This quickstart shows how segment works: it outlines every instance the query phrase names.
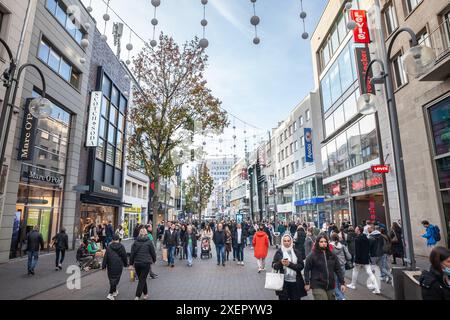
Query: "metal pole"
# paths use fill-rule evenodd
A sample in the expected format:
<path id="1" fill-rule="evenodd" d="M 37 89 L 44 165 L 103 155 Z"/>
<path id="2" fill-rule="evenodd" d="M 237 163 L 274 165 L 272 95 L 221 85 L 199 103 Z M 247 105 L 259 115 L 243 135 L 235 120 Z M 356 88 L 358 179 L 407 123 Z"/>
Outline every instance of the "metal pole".
<path id="1" fill-rule="evenodd" d="M 165 221 L 168 221 L 168 217 L 167 204 L 167 179 L 165 182 L 165 190 L 164 205 L 165 205 L 164 208 L 164 213 Z"/>

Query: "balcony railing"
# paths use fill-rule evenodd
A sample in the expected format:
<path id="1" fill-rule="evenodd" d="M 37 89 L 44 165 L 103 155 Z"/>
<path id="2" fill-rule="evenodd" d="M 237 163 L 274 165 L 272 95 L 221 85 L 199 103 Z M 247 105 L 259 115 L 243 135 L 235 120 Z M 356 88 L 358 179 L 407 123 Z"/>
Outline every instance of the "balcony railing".
<path id="1" fill-rule="evenodd" d="M 437 63 L 438 63 L 450 54 L 450 18 L 445 19 L 438 27 L 427 36 L 420 40 L 420 44 L 424 45 L 429 46 L 434 49 L 437 57 Z"/>

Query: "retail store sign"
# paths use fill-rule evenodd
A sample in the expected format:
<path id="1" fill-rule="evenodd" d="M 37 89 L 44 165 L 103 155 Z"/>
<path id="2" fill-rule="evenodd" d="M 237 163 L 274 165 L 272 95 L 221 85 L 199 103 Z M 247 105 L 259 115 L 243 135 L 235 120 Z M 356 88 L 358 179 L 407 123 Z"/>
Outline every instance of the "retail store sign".
<path id="1" fill-rule="evenodd" d="M 370 35 L 368 25 L 367 15 L 365 10 L 350 10 L 351 19 L 356 22 L 356 27 L 354 30 L 354 39 L 355 43 L 363 43 L 367 44 L 370 43 Z"/>
<path id="2" fill-rule="evenodd" d="M 38 119 L 34 117 L 31 113 L 29 109 L 29 105 L 32 99 L 27 99 L 25 106 L 21 137 L 20 136 L 18 159 L 20 161 L 29 161 L 33 160 L 35 141 L 37 125 L 38 125 Z"/>
<path id="3" fill-rule="evenodd" d="M 313 146 L 312 139 L 313 141 L 312 134 L 312 129 L 310 128 L 306 128 L 304 129 L 305 149 L 305 162 L 308 163 L 312 163 L 314 162 L 313 151 Z"/>
<path id="4" fill-rule="evenodd" d="M 368 67 L 371 61 L 370 56 L 370 52 L 368 46 L 363 48 L 355 48 L 355 56 L 358 74 L 358 78 L 360 86 L 360 90 L 361 94 L 371 93 L 372 94 L 376 94 L 375 87 L 372 83 L 373 74 L 371 70 L 368 70 Z M 367 83 L 364 83 L 366 78 L 367 72 L 369 75 L 367 78 Z"/>
<path id="5" fill-rule="evenodd" d="M 41 175 L 33 171 L 29 171 L 28 174 L 28 178 L 31 179 L 40 181 L 45 182 L 56 185 L 60 185 L 62 182 L 62 178 L 60 177 L 55 176 L 51 175 Z"/>
<path id="6" fill-rule="evenodd" d="M 89 110 L 89 114 L 87 131 L 86 142 L 86 147 L 97 147 L 98 145 L 99 134 L 100 122 L 100 117 L 102 98 L 102 91 L 93 91 L 91 94 L 91 98 Z"/>
<path id="7" fill-rule="evenodd" d="M 390 166 L 388 165 L 376 165 L 371 167 L 372 173 L 389 173 L 390 171 Z"/>
<path id="8" fill-rule="evenodd" d="M 306 199 L 297 201 L 295 202 L 295 206 L 299 206 L 314 205 L 324 203 L 324 198 L 322 197 L 318 197 L 316 198 Z"/>

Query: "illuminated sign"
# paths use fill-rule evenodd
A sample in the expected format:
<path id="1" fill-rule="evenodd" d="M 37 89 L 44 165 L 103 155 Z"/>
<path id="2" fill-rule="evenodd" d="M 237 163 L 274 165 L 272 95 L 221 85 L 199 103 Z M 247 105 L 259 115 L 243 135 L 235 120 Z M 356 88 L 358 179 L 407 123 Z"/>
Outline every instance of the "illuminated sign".
<path id="1" fill-rule="evenodd" d="M 354 39 L 355 43 L 363 43 L 367 44 L 370 43 L 370 37 L 366 12 L 365 10 L 350 10 L 351 19 L 356 22 L 356 27 L 354 30 Z"/>

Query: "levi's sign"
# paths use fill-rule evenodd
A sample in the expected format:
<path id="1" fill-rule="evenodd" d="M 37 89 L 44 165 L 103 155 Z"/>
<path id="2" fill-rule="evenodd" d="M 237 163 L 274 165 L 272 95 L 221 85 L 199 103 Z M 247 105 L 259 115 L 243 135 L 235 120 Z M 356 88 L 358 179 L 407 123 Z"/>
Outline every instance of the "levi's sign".
<path id="1" fill-rule="evenodd" d="M 354 30 L 354 39 L 355 43 L 363 43 L 367 44 L 370 43 L 370 37 L 367 18 L 366 11 L 364 10 L 350 10 L 351 19 L 356 22 L 356 27 Z"/>
<path id="2" fill-rule="evenodd" d="M 100 122 L 100 117 L 102 97 L 102 91 L 93 91 L 91 94 L 90 108 L 89 113 L 86 142 L 86 147 L 98 147 L 99 132 Z"/>
<path id="3" fill-rule="evenodd" d="M 390 171 L 390 166 L 388 165 L 376 165 L 371 167 L 373 173 L 389 173 Z"/>

